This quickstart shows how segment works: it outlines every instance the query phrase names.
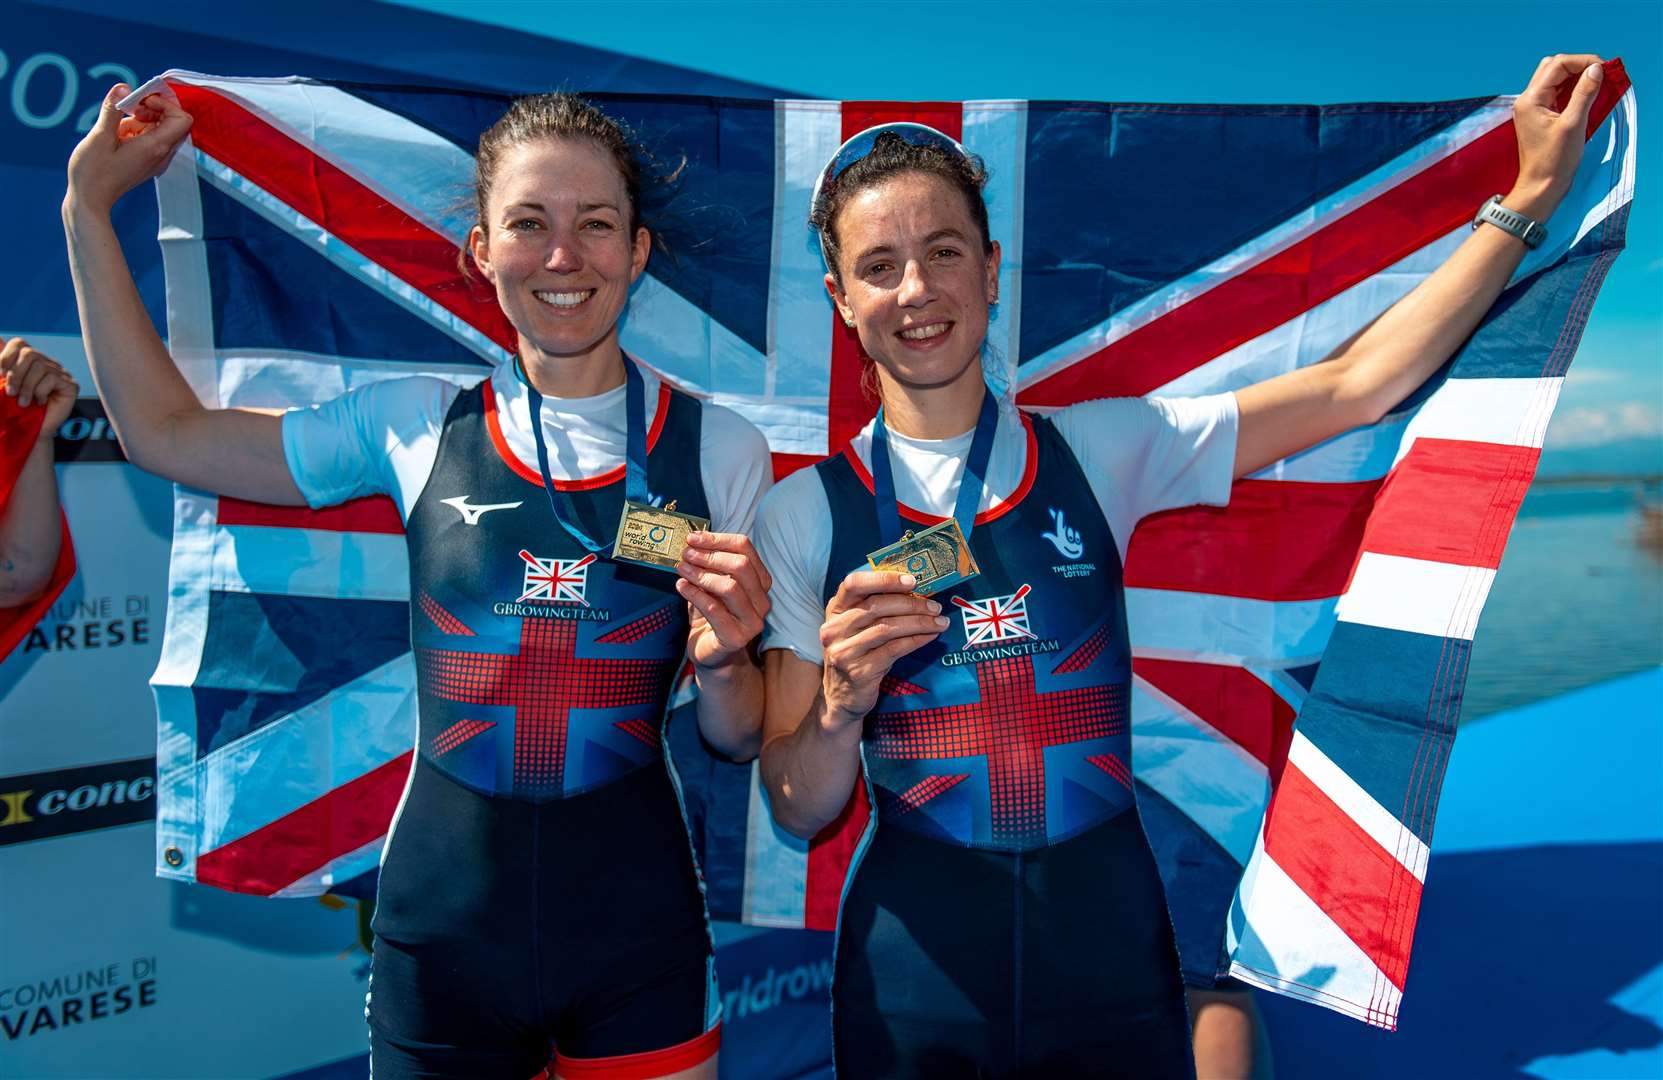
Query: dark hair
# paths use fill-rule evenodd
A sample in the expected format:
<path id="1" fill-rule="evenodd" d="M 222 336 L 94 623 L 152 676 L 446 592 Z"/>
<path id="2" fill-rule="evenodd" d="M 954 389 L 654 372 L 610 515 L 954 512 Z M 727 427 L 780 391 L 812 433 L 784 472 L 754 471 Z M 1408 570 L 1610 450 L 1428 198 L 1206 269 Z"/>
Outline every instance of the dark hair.
<path id="1" fill-rule="evenodd" d="M 839 242 L 835 225 L 839 212 L 855 194 L 906 173 L 919 173 L 939 177 L 962 194 L 973 219 L 981 231 L 984 257 L 993 254 L 986 204 L 982 192 L 989 175 L 979 155 L 959 155 L 940 145 L 911 143 L 891 131 L 878 135 L 870 151 L 836 176 L 825 181 L 810 215 L 809 226 L 819 233 L 829 272 L 841 283 Z"/>
<path id="2" fill-rule="evenodd" d="M 685 157 L 672 168 L 663 170 L 637 143 L 626 126 L 580 96 L 569 92 L 550 92 L 516 98 L 502 116 L 480 136 L 475 157 L 474 197 L 476 222 L 483 227 L 487 220 L 486 208 L 502 156 L 516 146 L 544 140 L 587 140 L 611 157 L 623 180 L 628 201 L 628 231 L 631 238 L 643 223 L 641 209 L 643 176 L 662 184 L 673 184 L 686 164 Z"/>

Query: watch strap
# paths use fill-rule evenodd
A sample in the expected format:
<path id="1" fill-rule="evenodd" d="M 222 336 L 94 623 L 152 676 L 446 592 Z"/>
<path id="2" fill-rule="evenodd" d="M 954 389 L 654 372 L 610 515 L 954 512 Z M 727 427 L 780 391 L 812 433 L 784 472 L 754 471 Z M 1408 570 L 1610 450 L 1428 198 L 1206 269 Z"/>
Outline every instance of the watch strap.
<path id="1" fill-rule="evenodd" d="M 1547 230 L 1541 223 L 1501 205 L 1502 196 L 1498 194 L 1486 201 L 1473 220 L 1472 226 L 1475 230 L 1482 224 L 1488 223 L 1519 239 L 1529 248 L 1534 249 L 1540 246 L 1547 236 Z"/>

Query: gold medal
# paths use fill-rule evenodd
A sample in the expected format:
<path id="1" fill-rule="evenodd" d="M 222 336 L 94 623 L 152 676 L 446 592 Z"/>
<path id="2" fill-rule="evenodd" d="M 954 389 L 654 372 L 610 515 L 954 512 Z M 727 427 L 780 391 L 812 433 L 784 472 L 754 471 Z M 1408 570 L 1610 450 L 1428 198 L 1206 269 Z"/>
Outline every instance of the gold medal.
<path id="1" fill-rule="evenodd" d="M 661 508 L 627 499 L 623 506 L 612 555 L 613 559 L 673 571 L 686 546 L 688 535 L 694 531 L 708 530 L 710 523 L 708 519 L 675 511 L 675 501 L 671 501 Z"/>
<path id="2" fill-rule="evenodd" d="M 911 574 L 917 581 L 913 593 L 926 596 L 977 577 L 979 570 L 967 541 L 955 519 L 949 518 L 939 524 L 914 533 L 909 531 L 897 542 L 868 554 L 868 562 L 873 569 Z"/>

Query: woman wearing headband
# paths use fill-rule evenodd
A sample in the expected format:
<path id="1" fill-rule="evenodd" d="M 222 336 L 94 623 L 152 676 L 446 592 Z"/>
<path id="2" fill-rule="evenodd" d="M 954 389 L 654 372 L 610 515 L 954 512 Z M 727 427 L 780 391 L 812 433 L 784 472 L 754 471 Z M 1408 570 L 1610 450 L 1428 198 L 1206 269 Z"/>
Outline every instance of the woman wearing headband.
<path id="1" fill-rule="evenodd" d="M 892 124 L 855 137 L 826 166 L 812 212 L 827 262 L 826 289 L 872 363 L 883 406 L 844 453 L 783 480 L 764 502 L 755 535 L 776 581 L 763 644 L 769 690 L 761 772 L 776 820 L 808 839 L 840 817 L 863 770 L 875 797 L 874 828 L 844 890 L 833 982 L 834 1059 L 841 1074 L 860 1077 L 1045 1075 L 1190 1076 L 1192 1065 L 1183 988 L 1160 880 L 1133 803 L 1128 706 L 1131 671 L 1121 570 L 1127 540 L 1140 517 L 1175 506 L 1226 503 L 1233 480 L 1343 431 L 1377 421 L 1431 376 L 1479 323 L 1527 249 L 1506 224 L 1480 228 L 1418 288 L 1324 362 L 1230 393 L 1195 399 L 1100 399 L 1035 418 L 986 390 L 979 360 L 999 281 L 1000 247 L 989 234 L 981 163 L 939 131 Z M 1516 111 L 1522 170 L 1503 207 L 1538 222 L 1549 216 L 1573 179 L 1600 73 L 1595 56 L 1544 60 Z M 1562 113 L 1552 103 L 1562 83 L 1573 91 Z M 885 570 L 858 570 L 874 551 Z"/>
<path id="2" fill-rule="evenodd" d="M 739 759 L 754 756 L 760 736 L 762 674 L 746 653 L 766 611 L 768 579 L 744 535 L 771 474 L 765 441 L 744 419 L 660 384 L 620 351 L 617 320 L 653 246 L 639 215 L 643 169 L 619 123 L 572 94 L 521 98 L 479 139 L 476 218 L 466 248 L 517 333 L 518 355 L 469 390 L 430 377 L 384 381 L 284 417 L 201 407 L 146 317 L 109 221 L 113 202 L 163 167 L 192 124 L 175 100 L 156 93 L 124 119 L 118 86 L 71 160 L 64 218 L 89 362 L 122 443 L 133 462 L 184 484 L 268 503 L 319 507 L 378 492 L 392 496 L 406 521 L 419 724 L 417 754 L 382 857 L 368 1022 L 375 1077 L 529 1078 L 554 1060 L 556 1076 L 714 1076 L 720 1012 L 701 888 L 660 736 L 666 700 L 685 658 L 700 681 L 699 725 L 706 742 Z M 646 552 L 680 520 L 662 516 L 672 499 L 678 511 L 709 520 L 668 574 L 613 554 Z"/>

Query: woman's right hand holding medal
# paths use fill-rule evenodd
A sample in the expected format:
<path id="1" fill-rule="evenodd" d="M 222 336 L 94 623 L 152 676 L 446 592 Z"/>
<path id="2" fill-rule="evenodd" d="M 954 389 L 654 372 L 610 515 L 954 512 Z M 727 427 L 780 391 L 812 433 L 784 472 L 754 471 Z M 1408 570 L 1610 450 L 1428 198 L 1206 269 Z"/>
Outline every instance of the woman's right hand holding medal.
<path id="1" fill-rule="evenodd" d="M 939 603 L 909 591 L 917 584 L 912 575 L 885 571 L 856 571 L 846 577 L 827 606 L 820 634 L 824 660 L 822 689 L 827 723 L 839 727 L 860 724 L 876 704 L 883 678 L 897 660 L 934 640 L 950 623 Z"/>

